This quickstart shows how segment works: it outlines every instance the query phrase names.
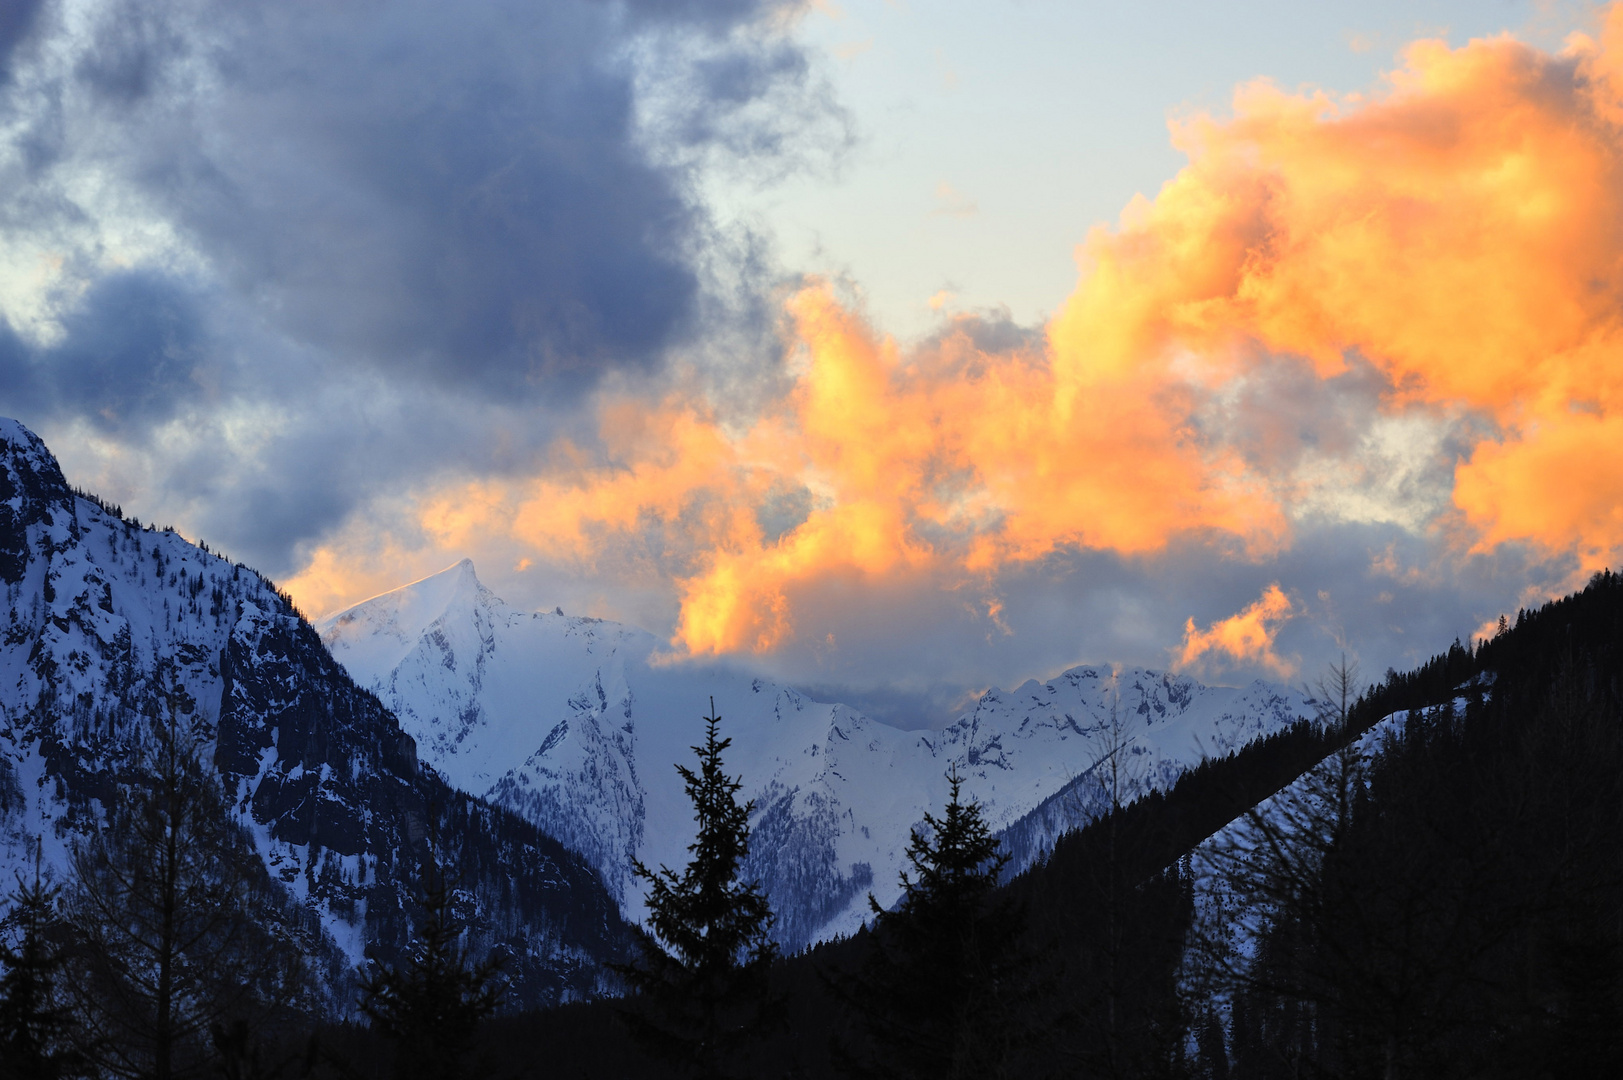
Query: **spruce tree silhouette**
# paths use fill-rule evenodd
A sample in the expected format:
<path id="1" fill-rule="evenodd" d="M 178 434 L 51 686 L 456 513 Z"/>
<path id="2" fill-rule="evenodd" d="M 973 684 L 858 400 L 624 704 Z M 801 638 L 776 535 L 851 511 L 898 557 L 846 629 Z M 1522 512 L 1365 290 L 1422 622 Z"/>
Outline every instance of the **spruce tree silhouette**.
<path id="1" fill-rule="evenodd" d="M 680 874 L 662 865 L 657 872 L 634 860 L 634 873 L 648 884 L 649 927 L 640 935 L 640 962 L 615 968 L 634 991 L 622 1013 L 634 1033 L 650 1051 L 702 1078 L 726 1077 L 740 1050 L 780 1017 L 782 1003 L 768 990 L 768 971 L 779 953 L 768 935 L 775 919 L 758 883 L 741 883 L 738 875 L 747 856 L 753 802 L 737 803 L 741 780 L 727 777 L 721 758 L 732 739 L 718 737 L 719 719 L 712 698 L 704 744 L 692 748 L 699 759 L 699 771 L 676 765 L 695 810 L 698 832 L 689 864 Z"/>
<path id="2" fill-rule="evenodd" d="M 473 964 L 454 913 L 454 897 L 438 859 L 430 850 L 422 881 L 424 915 L 411 953 L 405 963 L 392 967 L 377 965 L 362 986 L 361 1009 L 376 1029 L 395 1046 L 394 1076 L 399 1080 L 455 1080 L 463 1074 L 463 1063 L 472 1050 L 480 1023 L 499 1007 L 504 989 L 499 980 L 501 960 L 494 956 Z"/>
<path id="3" fill-rule="evenodd" d="M 259 1024 L 298 1007 L 310 985 L 286 893 L 272 883 L 250 839 L 235 822 L 228 795 L 200 755 L 207 731 L 193 700 L 178 687 L 163 694 L 161 715 L 155 715 L 132 756 L 127 775 L 98 832 L 74 845 L 72 857 L 76 878 L 68 907 L 76 939 L 66 986 L 74 998 L 83 1049 L 104 1075 L 174 1080 L 203 1073 L 211 1064 L 210 1027 L 243 1019 Z"/>
<path id="4" fill-rule="evenodd" d="M 870 893 L 869 902 L 875 916 L 871 952 L 856 976 L 834 982 L 834 991 L 851 1007 L 869 1042 L 866 1053 L 851 1047 L 835 1047 L 838 1065 L 852 1075 L 906 1078 L 989 1078 L 1015 1074 L 1015 1054 L 1030 1039 L 1028 1002 L 1034 989 L 1032 960 L 1019 945 L 1024 929 L 1023 912 L 997 888 L 999 876 L 1009 858 L 984 821 L 979 803 L 962 799 L 962 779 L 955 767 L 948 773 L 950 796 L 942 818 L 925 814 L 926 832 L 913 831 L 906 855 L 916 877 L 901 873 L 903 896 L 894 910 L 884 910 Z"/>
<path id="5" fill-rule="evenodd" d="M 71 1013 L 60 1000 L 58 981 L 65 963 L 62 948 L 56 939 L 62 926 L 55 908 L 60 889 L 45 879 L 37 852 L 32 881 L 25 883 L 19 874 L 9 911 L 0 924 L 0 963 L 6 971 L 0 979 L 0 1076 L 22 1080 L 53 1080 L 77 1074 L 82 1062 L 69 1043 L 72 1025 Z"/>

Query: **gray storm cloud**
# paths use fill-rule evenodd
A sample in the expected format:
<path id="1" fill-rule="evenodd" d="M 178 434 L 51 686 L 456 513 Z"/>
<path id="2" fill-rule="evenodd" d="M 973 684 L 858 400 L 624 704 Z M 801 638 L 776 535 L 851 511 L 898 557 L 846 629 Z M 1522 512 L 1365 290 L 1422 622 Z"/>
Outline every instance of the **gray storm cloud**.
<path id="1" fill-rule="evenodd" d="M 16 46 L 30 36 L 34 22 L 42 5 L 42 0 L 14 0 L 0 7 L 0 85 L 10 80 L 11 56 Z"/>
<path id="2" fill-rule="evenodd" d="M 233 3 L 104 1 L 0 6 L 0 239 L 12 252 L 0 275 L 0 407 L 61 442 L 92 432 L 98 447 L 63 447 L 70 467 L 178 517 L 277 575 L 291 570 L 297 547 L 391 484 L 437 467 L 488 471 L 525 458 L 605 375 L 656 380 L 671 353 L 758 311 L 746 295 L 771 283 L 734 275 L 719 297 L 707 271 L 719 245 L 690 173 L 701 158 L 793 155 L 810 115 L 835 112 L 799 50 L 772 29 L 777 5 L 751 0 L 654 3 L 545 2 Z M 650 135 L 646 117 L 655 100 L 667 127 Z"/>

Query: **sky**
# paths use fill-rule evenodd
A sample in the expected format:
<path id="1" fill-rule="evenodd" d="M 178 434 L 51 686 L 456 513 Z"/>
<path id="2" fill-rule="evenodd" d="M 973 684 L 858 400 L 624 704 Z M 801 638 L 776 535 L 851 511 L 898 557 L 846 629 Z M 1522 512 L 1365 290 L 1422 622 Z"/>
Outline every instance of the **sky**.
<path id="1" fill-rule="evenodd" d="M 1259 677 L 1308 684 L 1343 654 L 1377 680 L 1617 565 L 1623 533 L 1623 57 L 1623 12 L 1606 5 L 1516 2 L 1158 3 L 686 0 L 347 1 L 8 0 L 0 4 L 0 408 L 47 439 L 72 482 L 262 570 L 315 618 L 471 557 L 484 583 L 515 605 L 626 620 L 667 639 L 669 662 L 751 669 L 908 727 L 943 723 L 978 693 L 1089 662 L 1140 664 L 1230 684 Z"/>

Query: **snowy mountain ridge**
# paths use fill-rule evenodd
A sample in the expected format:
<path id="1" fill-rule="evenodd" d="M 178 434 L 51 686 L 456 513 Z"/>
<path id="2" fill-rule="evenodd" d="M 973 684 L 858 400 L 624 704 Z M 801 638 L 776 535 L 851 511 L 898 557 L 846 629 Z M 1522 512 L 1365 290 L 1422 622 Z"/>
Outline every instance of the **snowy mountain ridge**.
<path id="1" fill-rule="evenodd" d="M 1059 832 L 1090 819 L 1111 802 L 1107 763 L 1114 762 L 1117 798 L 1167 787 L 1184 769 L 1313 715 L 1313 704 L 1296 691 L 1258 681 L 1242 688 L 1208 687 L 1182 676 L 1140 668 L 1085 666 L 1008 691 L 991 689 L 966 713 L 941 731 L 902 731 L 841 704 L 815 701 L 798 691 L 726 669 L 662 660 L 660 642 L 642 630 L 595 619 L 516 610 L 480 583 L 470 560 L 357 605 L 318 622 L 323 642 L 353 678 L 391 707 L 426 759 L 454 785 L 523 816 L 586 857 L 632 919 L 642 915 L 642 900 L 630 861 L 682 866 L 694 824 L 675 764 L 689 762 L 712 697 L 732 745 L 725 760 L 755 804 L 750 872 L 762 881 L 779 916 L 778 937 L 790 949 L 855 929 L 866 916 L 869 890 L 883 905 L 895 901 L 909 832 L 946 801 L 948 768 L 956 766 L 995 830 L 1003 830 L 1020 869 L 1043 855 Z"/>
<path id="2" fill-rule="evenodd" d="M 419 761 L 411 740 L 374 696 L 355 686 L 284 596 L 258 574 L 187 542 L 176 533 L 130 522 L 97 500 L 72 492 L 44 442 L 15 420 L 0 419 L 0 579 L 7 605 L 0 613 L 0 883 L 31 864 L 37 847 L 48 872 L 64 883 L 72 878 L 71 853 L 139 774 L 139 749 L 171 709 L 197 734 L 267 872 L 302 910 L 314 937 L 309 950 L 336 1012 L 351 1007 L 354 970 L 368 955 L 391 960 L 410 944 L 429 822 L 440 820 L 442 853 L 463 872 L 457 904 L 478 948 L 506 951 L 515 1000 L 537 1005 L 592 992 L 604 961 L 617 957 L 625 941 L 614 905 L 583 860 L 528 824 L 453 790 Z"/>

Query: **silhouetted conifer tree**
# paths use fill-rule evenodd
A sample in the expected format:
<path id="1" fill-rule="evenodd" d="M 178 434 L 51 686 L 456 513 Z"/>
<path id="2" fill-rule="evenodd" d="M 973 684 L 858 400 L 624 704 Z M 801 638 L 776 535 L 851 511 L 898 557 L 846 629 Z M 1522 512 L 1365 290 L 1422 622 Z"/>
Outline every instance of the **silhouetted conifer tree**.
<path id="1" fill-rule="evenodd" d="M 617 968 L 634 992 L 624 1014 L 634 1033 L 654 1052 L 704 1078 L 725 1076 L 741 1048 L 778 1017 L 781 1004 L 768 991 L 768 972 L 778 953 L 769 936 L 774 918 L 758 883 L 741 883 L 738 875 L 748 853 L 752 801 L 740 805 L 735 798 L 743 783 L 726 775 L 721 757 L 732 741 L 719 737 L 713 701 L 703 745 L 692 748 L 699 759 L 699 772 L 678 764 L 699 827 L 689 864 L 680 874 L 663 866 L 656 872 L 634 861 L 635 874 L 648 883 L 648 929 L 640 936 L 641 962 Z"/>
<path id="2" fill-rule="evenodd" d="M 404 964 L 394 967 L 377 966 L 363 986 L 362 1011 L 395 1047 L 394 1075 L 401 1080 L 455 1080 L 462 1075 L 464 1061 L 473 1048 L 479 1024 L 499 1006 L 504 988 L 499 980 L 500 958 L 493 956 L 474 964 L 471 959 L 453 909 L 453 895 L 438 864 L 431 858 L 424 885 L 425 918 L 420 925 L 412 953 Z"/>
<path id="3" fill-rule="evenodd" d="M 869 957 L 854 978 L 835 981 L 835 991 L 851 1006 L 869 1046 L 839 1048 L 837 1055 L 843 1070 L 858 1075 L 903 1078 L 991 1078 L 1016 1074 L 1015 1054 L 1029 1040 L 1033 963 L 1020 946 L 1025 920 L 1013 901 L 997 892 L 999 875 L 1008 860 L 984 820 L 978 803 L 961 799 L 962 779 L 955 769 L 949 774 L 950 796 L 942 818 L 925 814 L 926 832 L 913 831 L 906 855 L 915 876 L 901 873 L 902 897 L 895 909 L 886 912 L 870 894 L 869 901 L 876 918 Z"/>
<path id="4" fill-rule="evenodd" d="M 17 1080 L 54 1080 L 79 1074 L 81 1061 L 71 1047 L 72 1014 L 64 1007 L 58 984 L 64 963 L 56 901 L 61 890 L 44 879 L 37 854 L 33 881 L 26 883 L 19 877 L 7 915 L 0 922 L 0 963 L 5 969 L 0 981 L 0 1076 Z"/>
<path id="5" fill-rule="evenodd" d="M 77 943 L 71 980 L 86 1050 L 104 1075 L 161 1080 L 201 1074 L 210 1062 L 209 1029 L 216 1023 L 266 1020 L 296 1001 L 307 987 L 300 947 L 289 932 L 285 896 L 271 883 L 260 859 L 236 824 L 220 782 L 198 757 L 200 738 L 187 718 L 192 704 L 177 691 L 167 696 L 165 716 L 157 717 L 98 833 L 74 849 L 76 880 L 69 909 Z"/>

